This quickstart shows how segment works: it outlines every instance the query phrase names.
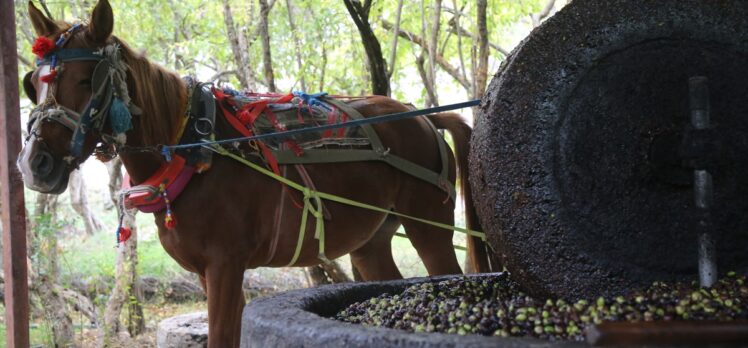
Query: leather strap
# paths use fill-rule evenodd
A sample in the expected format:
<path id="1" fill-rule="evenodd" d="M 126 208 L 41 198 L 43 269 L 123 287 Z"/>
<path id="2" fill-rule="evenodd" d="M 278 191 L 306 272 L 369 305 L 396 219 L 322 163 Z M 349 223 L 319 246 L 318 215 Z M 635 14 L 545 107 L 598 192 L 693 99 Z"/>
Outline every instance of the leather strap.
<path id="1" fill-rule="evenodd" d="M 277 150 L 273 151 L 278 163 L 283 164 L 339 163 L 344 162 L 369 161 L 382 161 L 401 171 L 437 186 L 448 194 L 449 198 L 454 200 L 456 196 L 455 188 L 448 182 L 448 158 L 449 154 L 446 143 L 432 123 L 426 118 L 427 122 L 433 130 L 438 140 L 442 168 L 440 174 L 394 154 L 384 147 L 376 132 L 370 124 L 360 126 L 371 142 L 371 149 L 337 149 L 333 151 L 316 149 L 305 149 L 303 154 L 299 156 L 288 150 Z M 325 102 L 330 103 L 344 112 L 353 120 L 365 118 L 359 112 L 346 103 L 332 98 L 325 98 Z"/>

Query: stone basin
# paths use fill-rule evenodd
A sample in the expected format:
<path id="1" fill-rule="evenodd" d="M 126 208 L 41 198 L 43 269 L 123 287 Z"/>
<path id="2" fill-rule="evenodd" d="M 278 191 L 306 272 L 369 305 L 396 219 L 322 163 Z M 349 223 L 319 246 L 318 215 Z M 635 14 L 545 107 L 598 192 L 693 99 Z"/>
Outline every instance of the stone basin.
<path id="1" fill-rule="evenodd" d="M 353 283 L 338 284 L 291 291 L 265 298 L 256 299 L 246 306 L 243 313 L 241 347 L 374 347 L 378 348 L 401 347 L 583 347 L 588 345 L 581 342 L 559 341 L 548 341 L 531 338 L 505 338 L 476 335 L 459 335 L 435 333 L 412 333 L 400 330 L 368 327 L 343 322 L 331 319 L 336 313 L 354 302 L 362 301 L 386 293 L 400 293 L 409 286 L 428 281 L 440 281 L 462 276 L 427 277 L 383 282 Z M 491 277 L 491 273 L 473 276 L 476 277 Z"/>

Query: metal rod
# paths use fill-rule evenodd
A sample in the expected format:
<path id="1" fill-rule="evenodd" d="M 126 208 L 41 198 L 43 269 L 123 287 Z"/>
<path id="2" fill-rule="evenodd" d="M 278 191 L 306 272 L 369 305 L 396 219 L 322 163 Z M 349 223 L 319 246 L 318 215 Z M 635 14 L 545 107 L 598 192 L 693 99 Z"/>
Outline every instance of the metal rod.
<path id="1" fill-rule="evenodd" d="M 481 99 L 474 100 L 424 109 L 389 114 L 339 123 L 310 127 L 300 128 L 279 132 L 259 134 L 252 136 L 195 143 L 164 146 L 164 150 L 171 151 L 178 149 L 197 147 L 203 147 L 212 144 L 226 144 L 271 138 L 280 139 L 288 138 L 301 133 L 316 132 L 327 130 L 332 130 L 393 121 L 452 110 L 480 105 Z"/>
<path id="2" fill-rule="evenodd" d="M 453 246 L 455 250 L 467 251 L 467 249 L 465 246 L 454 244 Z M 396 231 L 395 236 L 407 239 L 409 239 L 409 238 L 405 233 L 397 232 Z"/>
<path id="3" fill-rule="evenodd" d="M 713 188 L 712 175 L 705 169 L 697 167 L 694 171 L 694 203 L 699 211 L 698 234 L 698 257 L 699 279 L 701 287 L 711 287 L 716 281 L 717 275 L 716 252 L 710 213 L 713 196 Z M 698 76 L 689 78 L 690 121 L 695 130 L 707 130 L 710 126 L 710 112 L 708 80 L 705 76 Z"/>
<path id="4" fill-rule="evenodd" d="M 5 277 L 5 289 L 6 341 L 7 347 L 29 347 L 29 309 L 26 234 L 26 223 L 23 184 L 16 166 L 17 155 L 21 148 L 21 132 L 18 81 L 18 75 L 14 1 L 0 0 L 0 189 L 3 231 L 3 265 Z"/>

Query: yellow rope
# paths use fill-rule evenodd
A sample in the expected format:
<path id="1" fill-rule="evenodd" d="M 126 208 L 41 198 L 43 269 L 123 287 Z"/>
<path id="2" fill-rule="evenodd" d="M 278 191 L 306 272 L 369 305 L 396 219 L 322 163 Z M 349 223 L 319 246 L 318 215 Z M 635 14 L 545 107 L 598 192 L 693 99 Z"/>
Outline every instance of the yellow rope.
<path id="1" fill-rule="evenodd" d="M 393 215 L 409 219 L 444 229 L 451 230 L 464 233 L 470 236 L 478 237 L 485 241 L 485 233 L 415 217 L 367 204 L 326 193 L 312 190 L 307 187 L 290 180 L 256 164 L 251 162 L 240 156 L 230 152 L 223 147 L 217 144 L 209 145 L 219 154 L 229 157 L 258 171 L 290 187 L 302 192 L 304 199 L 304 206 L 296 248 L 293 257 L 287 266 L 291 266 L 296 263 L 300 254 L 304 238 L 309 212 L 316 218 L 315 233 L 315 237 L 319 242 L 319 247 L 318 258 L 325 262 L 329 262 L 325 255 L 324 219 L 322 205 L 322 199 L 328 200 L 347 205 Z"/>

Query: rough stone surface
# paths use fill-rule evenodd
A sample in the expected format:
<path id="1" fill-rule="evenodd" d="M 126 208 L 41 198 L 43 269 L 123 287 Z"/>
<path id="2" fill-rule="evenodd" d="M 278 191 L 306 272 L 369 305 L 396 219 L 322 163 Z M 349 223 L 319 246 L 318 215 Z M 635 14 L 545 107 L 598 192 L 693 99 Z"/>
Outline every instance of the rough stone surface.
<path id="1" fill-rule="evenodd" d="M 158 294 L 163 291 L 161 282 L 158 278 L 150 276 L 139 277 L 137 281 L 139 288 L 142 292 L 144 301 L 148 302 L 156 299 Z"/>
<path id="2" fill-rule="evenodd" d="M 577 342 L 553 342 L 534 339 L 488 337 L 477 335 L 468 335 L 464 336 L 434 333 L 411 333 L 399 330 L 367 327 L 347 323 L 331 319 L 337 312 L 354 302 L 361 301 L 385 293 L 399 293 L 411 285 L 427 281 L 438 281 L 449 279 L 450 275 L 445 277 L 421 278 L 384 282 L 338 284 L 292 291 L 270 297 L 257 299 L 246 306 L 243 313 L 241 348 L 258 347 L 372 347 L 380 348 L 397 347 L 535 347 L 582 347 L 587 345 Z"/>
<path id="3" fill-rule="evenodd" d="M 470 160 L 470 179 L 482 224 L 490 242 L 514 278 L 535 295 L 574 298 L 612 295 L 656 281 L 696 279 L 697 213 L 693 205 L 692 168 L 684 168 L 678 151 L 689 118 L 688 77 L 701 75 L 709 78 L 712 120 L 723 147 L 713 168 L 715 193 L 713 215 L 721 271 L 744 270 L 748 264 L 748 214 L 747 138 L 748 130 L 748 0 L 575 0 L 537 29 L 516 48 L 493 79 L 477 113 Z"/>
<path id="4" fill-rule="evenodd" d="M 206 295 L 201 286 L 192 281 L 185 279 L 176 279 L 168 282 L 164 291 L 164 300 L 175 303 L 181 303 L 189 301 L 202 300 L 206 300 Z"/>
<path id="5" fill-rule="evenodd" d="M 172 317 L 164 320 L 159 323 L 156 336 L 158 348 L 203 348 L 207 347 L 208 330 L 208 323 L 207 312 L 198 312 Z"/>

